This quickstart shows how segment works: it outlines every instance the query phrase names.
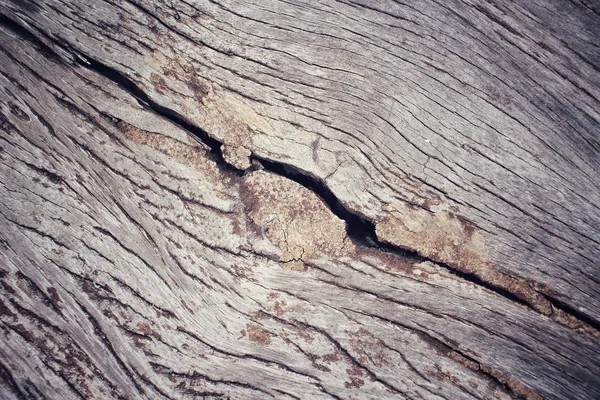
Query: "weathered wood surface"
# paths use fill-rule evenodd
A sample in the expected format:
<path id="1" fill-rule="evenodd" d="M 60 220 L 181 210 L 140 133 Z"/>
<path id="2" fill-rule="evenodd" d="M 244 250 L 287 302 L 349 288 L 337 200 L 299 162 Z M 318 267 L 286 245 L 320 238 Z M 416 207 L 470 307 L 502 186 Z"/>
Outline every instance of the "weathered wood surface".
<path id="1" fill-rule="evenodd" d="M 1 200 L 0 205 L 0 398 L 213 398 L 598 398 L 600 394 L 598 262 L 600 258 L 599 101 L 600 9 L 583 1 L 408 3 L 185 2 L 5 1 L 0 1 Z M 310 188 L 325 197 L 332 211 Z"/>

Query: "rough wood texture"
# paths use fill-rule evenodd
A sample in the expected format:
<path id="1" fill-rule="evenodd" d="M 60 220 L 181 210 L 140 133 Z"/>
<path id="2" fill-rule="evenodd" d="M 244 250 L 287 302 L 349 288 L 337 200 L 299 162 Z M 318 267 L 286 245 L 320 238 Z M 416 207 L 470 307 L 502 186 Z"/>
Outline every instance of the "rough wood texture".
<path id="1" fill-rule="evenodd" d="M 600 48 L 600 8 L 586 1 L 338 2 L 96 1 L 0 1 L 0 398 L 226 398 L 591 399 L 600 397 L 600 302 L 598 266 L 600 259 Z"/>

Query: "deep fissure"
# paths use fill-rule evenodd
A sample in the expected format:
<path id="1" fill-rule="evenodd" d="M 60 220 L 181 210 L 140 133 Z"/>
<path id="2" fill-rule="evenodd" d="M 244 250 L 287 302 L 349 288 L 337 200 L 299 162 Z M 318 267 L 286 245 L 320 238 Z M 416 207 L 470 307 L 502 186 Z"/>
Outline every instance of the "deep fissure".
<path id="1" fill-rule="evenodd" d="M 567 314 L 572 316 L 578 320 L 588 325 L 597 330 L 600 330 L 600 323 L 587 315 L 579 311 L 558 299 L 549 296 L 543 293 L 541 293 L 544 298 L 555 308 Z"/>
<path id="2" fill-rule="evenodd" d="M 367 247 L 371 247 L 400 256 L 413 258 L 417 262 L 431 261 L 447 270 L 456 276 L 492 291 L 512 301 L 531 308 L 529 304 L 512 293 L 482 280 L 474 274 L 465 273 L 445 264 L 423 257 L 413 250 L 400 247 L 380 241 L 377 237 L 374 223 L 349 210 L 341 202 L 322 181 L 310 175 L 291 165 L 266 159 L 253 154 L 252 159 L 259 161 L 265 170 L 292 180 L 310 190 L 323 200 L 330 210 L 339 218 L 345 221 L 348 236 L 357 243 Z M 225 161 L 221 148 L 222 143 L 210 136 L 207 132 L 187 121 L 185 117 L 173 110 L 160 105 L 154 101 L 132 81 L 116 70 L 96 60 L 85 57 L 85 61 L 78 59 L 81 66 L 91 69 L 110 80 L 114 82 L 158 114 L 193 134 L 199 141 L 209 147 L 209 152 L 220 167 L 239 176 L 243 175 L 244 171 L 238 170 Z"/>
<path id="3" fill-rule="evenodd" d="M 423 262 L 430 261 L 443 268 L 459 278 L 489 290 L 509 300 L 535 310 L 531 305 L 513 293 L 483 280 L 476 275 L 458 270 L 450 265 L 421 256 L 417 251 L 401 247 L 380 241 L 377 237 L 374 223 L 347 208 L 320 179 L 311 176 L 297 167 L 288 164 L 266 159 L 254 154 L 250 158 L 259 162 L 265 170 L 291 180 L 305 187 L 317 195 L 337 217 L 345 221 L 348 236 L 358 244 L 373 248 L 399 256 L 412 258 L 416 262 Z M 79 53 L 78 64 L 92 70 L 110 80 L 129 93 L 148 107 L 154 112 L 189 132 L 201 143 L 207 146 L 210 154 L 219 167 L 228 172 L 238 176 L 242 176 L 251 169 L 244 171 L 235 168 L 224 159 L 221 147 L 222 143 L 209 135 L 206 131 L 190 122 L 185 117 L 174 110 L 162 106 L 154 101 L 131 80 L 115 69 Z M 600 324 L 590 318 L 552 298 L 545 295 L 543 296 L 555 307 L 600 331 Z"/>
<path id="4" fill-rule="evenodd" d="M 345 207 L 322 180 L 311 176 L 298 168 L 288 164 L 266 159 L 252 154 L 251 159 L 258 161 L 266 170 L 294 181 L 310 190 L 325 202 L 328 207 L 336 216 L 345 221 L 348 235 L 353 240 L 359 244 L 403 257 L 409 257 L 418 262 L 430 261 L 443 268 L 459 278 L 485 288 L 521 305 L 534 309 L 531 305 L 513 293 L 483 280 L 474 274 L 463 272 L 449 265 L 421 256 L 414 250 L 404 248 L 380 241 L 377 237 L 374 223 Z M 154 112 L 189 132 L 201 143 L 209 148 L 208 152 L 221 169 L 242 177 L 246 172 L 236 168 L 224 160 L 221 148 L 222 143 L 209 135 L 206 131 L 190 122 L 187 118 L 176 111 L 155 102 L 129 78 L 115 69 L 97 60 L 93 59 L 69 46 L 68 51 L 74 53 L 77 64 L 91 70 L 112 81 Z M 39 50 L 57 62 L 62 62 L 61 57 L 32 33 L 22 26 L 3 14 L 0 18 L 0 23 L 22 37 L 38 46 Z M 560 301 L 538 291 L 554 307 L 562 311 L 597 330 L 600 330 L 600 323 L 592 318 Z M 44 36 L 50 41 L 63 49 L 64 45 L 52 37 Z"/>
<path id="5" fill-rule="evenodd" d="M 242 176 L 244 172 L 237 169 L 225 161 L 221 148 L 222 143 L 208 135 L 208 133 L 187 120 L 184 116 L 169 108 L 162 106 L 154 101 L 131 80 L 113 68 L 93 59 L 80 54 L 80 57 L 85 57 L 85 61 L 81 59 L 77 59 L 79 65 L 92 70 L 115 83 L 138 100 L 149 108 L 155 113 L 165 118 L 176 125 L 189 132 L 201 143 L 207 146 L 210 154 L 219 167 L 231 173 Z"/>

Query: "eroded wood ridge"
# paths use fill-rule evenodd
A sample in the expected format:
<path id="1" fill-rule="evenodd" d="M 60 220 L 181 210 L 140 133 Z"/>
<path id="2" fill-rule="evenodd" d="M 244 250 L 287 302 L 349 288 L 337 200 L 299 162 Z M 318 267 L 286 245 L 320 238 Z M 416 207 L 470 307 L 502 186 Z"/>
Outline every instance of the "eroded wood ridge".
<path id="1" fill-rule="evenodd" d="M 0 2 L 0 99 L 0 249 L 0 391 L 5 398 L 432 398 L 591 398 L 600 397 L 596 249 L 598 121 L 594 106 L 598 98 L 597 55 L 585 42 L 597 15 L 560 2 L 503 5 L 423 2 L 420 6 L 347 3 L 198 4 L 150 2 Z M 571 27 L 557 26 L 551 11 L 568 10 Z M 495 46 L 509 60 L 529 60 L 519 70 L 489 52 Z M 529 80 L 538 73 L 553 84 L 542 88 Z M 465 45 L 483 54 L 465 54 Z M 570 29 L 576 30 L 579 38 L 566 37 Z M 507 55 L 514 47 L 526 55 Z M 474 81 L 473 70 L 486 77 Z M 533 40 L 549 30 L 539 44 Z"/>

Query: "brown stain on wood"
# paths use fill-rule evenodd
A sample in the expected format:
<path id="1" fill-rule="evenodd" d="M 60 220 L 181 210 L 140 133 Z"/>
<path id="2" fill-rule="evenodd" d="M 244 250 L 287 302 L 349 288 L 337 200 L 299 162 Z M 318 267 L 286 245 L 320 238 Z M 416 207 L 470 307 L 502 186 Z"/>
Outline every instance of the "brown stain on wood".
<path id="1" fill-rule="evenodd" d="M 192 95 L 186 98 L 181 107 L 195 124 L 201 127 L 213 137 L 223 143 L 222 150 L 223 156 L 226 162 L 238 169 L 245 170 L 251 166 L 250 157 L 256 147 L 253 142 L 253 137 L 258 134 L 267 136 L 274 135 L 273 128 L 267 119 L 258 112 L 255 107 L 234 93 L 203 77 L 203 71 L 191 65 L 190 62 L 179 56 L 169 57 L 158 50 L 145 58 L 145 63 L 155 71 L 150 73 L 150 80 L 158 93 L 163 94 L 169 94 L 169 86 L 161 75 L 169 77 L 171 81 L 179 81 L 185 83 Z"/>
<path id="2" fill-rule="evenodd" d="M 120 121 L 117 125 L 120 130 L 124 133 L 126 137 L 136 143 L 148 146 L 170 157 L 179 162 L 201 171 L 212 172 L 221 175 L 214 162 L 209 161 L 206 151 L 202 149 L 162 135 L 145 131 L 124 121 Z"/>
<path id="3" fill-rule="evenodd" d="M 376 234 L 381 241 L 414 251 L 422 256 L 437 262 L 446 264 L 462 272 L 475 275 L 485 282 L 497 287 L 508 291 L 526 302 L 535 309 L 545 315 L 551 315 L 553 311 L 550 303 L 539 293 L 530 287 L 524 279 L 502 273 L 491 264 L 483 233 L 472 223 L 457 215 L 447 211 L 430 212 L 428 210 L 399 202 L 383 207 L 387 214 L 376 222 Z"/>
<path id="4" fill-rule="evenodd" d="M 362 364 L 370 362 L 375 366 L 380 367 L 391 364 L 387 350 L 382 344 L 381 340 L 375 337 L 373 333 L 363 327 L 355 331 L 350 331 L 346 330 L 345 333 L 349 335 L 350 347 L 358 360 Z"/>
<path id="5" fill-rule="evenodd" d="M 259 232 L 264 235 L 282 251 L 279 260 L 284 268 L 294 270 L 304 270 L 304 261 L 317 258 L 321 254 L 338 255 L 347 254 L 355 248 L 347 237 L 345 223 L 331 212 L 320 198 L 314 193 L 297 183 L 286 178 L 270 173 L 262 171 L 255 171 L 245 176 L 243 180 L 242 199 L 245 203 L 248 216 Z"/>
<path id="6" fill-rule="evenodd" d="M 396 203 L 386 207 L 387 215 L 376 223 L 376 232 L 379 239 L 385 242 L 416 251 L 425 257 L 452 265 L 456 265 L 466 272 L 474 272 L 482 265 L 489 265 L 487 250 L 484 237 L 473 225 L 451 213 L 444 211 L 433 213 L 427 210 L 403 203 Z"/>
<path id="7" fill-rule="evenodd" d="M 248 340 L 252 342 L 264 346 L 268 346 L 271 342 L 271 338 L 273 334 L 256 324 L 248 323 L 246 326 L 246 331 L 248 336 Z"/>

